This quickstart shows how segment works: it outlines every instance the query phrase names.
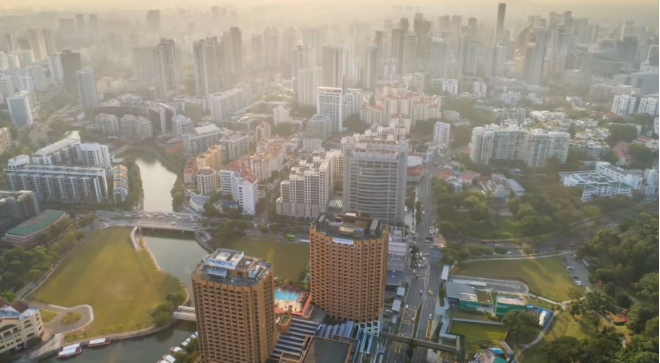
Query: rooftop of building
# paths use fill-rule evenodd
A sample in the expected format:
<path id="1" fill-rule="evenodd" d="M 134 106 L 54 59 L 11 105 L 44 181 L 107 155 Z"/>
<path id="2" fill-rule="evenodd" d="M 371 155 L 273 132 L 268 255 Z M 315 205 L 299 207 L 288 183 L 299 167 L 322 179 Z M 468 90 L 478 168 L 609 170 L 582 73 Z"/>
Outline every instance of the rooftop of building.
<path id="1" fill-rule="evenodd" d="M 7 233 L 7 235 L 18 236 L 22 237 L 30 235 L 50 226 L 52 224 L 61 218 L 65 213 L 64 211 L 52 210 L 45 210 L 36 216 L 30 219 L 11 229 Z"/>
<path id="2" fill-rule="evenodd" d="M 320 214 L 314 222 L 313 228 L 317 231 L 329 236 L 335 236 L 340 240 L 351 238 L 349 239 L 353 240 L 372 239 L 381 237 L 385 227 L 383 223 L 377 219 L 371 218 L 367 215 L 354 212 L 345 212 L 344 214 L 332 216 L 325 214 Z"/>
<path id="3" fill-rule="evenodd" d="M 504 304 L 521 306 L 525 306 L 526 304 L 524 298 L 517 296 L 497 295 L 496 298 L 496 302 L 499 304 Z"/>
<path id="4" fill-rule="evenodd" d="M 344 338 L 345 337 L 327 338 L 314 337 L 304 358 L 303 363 L 344 363 L 349 355 L 350 354 L 352 345 L 358 343 L 354 339 Z"/>
<path id="5" fill-rule="evenodd" d="M 447 298 L 452 298 L 469 301 L 477 301 L 477 298 L 475 290 L 472 286 L 456 282 L 450 281 L 446 283 L 446 294 Z"/>
<path id="6" fill-rule="evenodd" d="M 234 250 L 219 248 L 205 258 L 197 267 L 195 273 L 198 276 L 206 280 L 229 285 L 246 287 L 258 284 L 270 269 L 272 264 L 264 260 L 254 257 L 245 256 L 243 251 Z"/>
<path id="7" fill-rule="evenodd" d="M 40 149 L 39 149 L 32 154 L 36 156 L 46 155 L 70 146 L 76 144 L 80 144 L 80 140 L 76 139 L 63 139 Z"/>
<path id="8" fill-rule="evenodd" d="M 23 190 L 21 191 L 0 191 L 0 202 L 2 202 L 2 200 L 9 199 L 14 199 L 20 202 L 25 198 L 34 193 L 31 191 Z"/>
<path id="9" fill-rule="evenodd" d="M 15 300 L 14 302 L 10 303 L 0 298 L 0 322 L 4 319 L 23 320 L 29 317 L 38 312 L 38 309 L 34 308 L 29 308 L 23 301 L 19 300 Z"/>

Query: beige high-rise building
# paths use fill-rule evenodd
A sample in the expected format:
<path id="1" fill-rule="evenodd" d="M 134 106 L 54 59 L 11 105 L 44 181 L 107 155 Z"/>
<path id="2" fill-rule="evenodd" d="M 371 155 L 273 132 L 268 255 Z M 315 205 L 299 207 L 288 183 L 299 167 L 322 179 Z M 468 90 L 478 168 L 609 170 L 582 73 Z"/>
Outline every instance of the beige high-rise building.
<path id="1" fill-rule="evenodd" d="M 218 144 L 210 146 L 207 150 L 196 158 L 197 169 L 201 169 L 207 167 L 216 171 L 220 170 L 222 166 L 222 146 Z"/>
<path id="2" fill-rule="evenodd" d="M 274 290 L 272 265 L 264 260 L 246 256 L 242 251 L 218 249 L 200 263 L 192 275 L 193 292 L 202 363 L 264 363 L 268 358 L 277 340 L 274 310 Z"/>
<path id="3" fill-rule="evenodd" d="M 315 304 L 334 318 L 357 321 L 370 333 L 377 334 L 383 308 L 388 252 L 389 229 L 382 221 L 350 212 L 337 216 L 322 214 L 311 224 L 310 236 L 311 295 Z"/>

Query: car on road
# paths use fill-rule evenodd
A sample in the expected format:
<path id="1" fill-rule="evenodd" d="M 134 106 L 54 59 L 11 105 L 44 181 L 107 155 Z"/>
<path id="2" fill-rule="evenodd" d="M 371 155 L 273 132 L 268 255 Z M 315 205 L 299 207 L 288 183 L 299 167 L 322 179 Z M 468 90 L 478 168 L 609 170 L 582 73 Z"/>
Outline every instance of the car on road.
<path id="1" fill-rule="evenodd" d="M 424 294 L 423 293 L 423 290 L 420 290 L 420 295 Z"/>
<path id="2" fill-rule="evenodd" d="M 577 282 L 576 280 L 576 285 L 579 286 L 583 286 L 582 282 L 578 280 Z"/>
<path id="3" fill-rule="evenodd" d="M 576 275 L 572 275 L 572 278 L 577 280 L 579 277 Z"/>
<path id="4" fill-rule="evenodd" d="M 433 295 L 433 292 L 434 291 L 430 290 L 428 291 L 430 295 Z"/>
<path id="5" fill-rule="evenodd" d="M 572 266 L 567 266 L 567 269 L 571 270 L 575 268 Z"/>
<path id="6" fill-rule="evenodd" d="M 429 319 L 432 320 L 433 320 L 433 314 L 429 314 Z"/>

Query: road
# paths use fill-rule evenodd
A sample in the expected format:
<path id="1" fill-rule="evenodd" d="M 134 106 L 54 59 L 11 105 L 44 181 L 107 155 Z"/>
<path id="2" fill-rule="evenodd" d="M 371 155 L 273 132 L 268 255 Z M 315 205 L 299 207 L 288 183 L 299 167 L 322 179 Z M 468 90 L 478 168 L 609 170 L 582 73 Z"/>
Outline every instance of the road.
<path id="1" fill-rule="evenodd" d="M 92 307 L 88 305 L 80 305 L 68 308 L 60 306 L 31 301 L 24 301 L 29 307 L 59 313 L 52 321 L 43 324 L 55 333 L 63 333 L 75 330 L 85 326 L 93 321 L 94 317 Z M 64 325 L 60 324 L 61 319 L 69 312 L 81 314 L 81 318 L 75 323 L 71 325 Z"/>
<path id="2" fill-rule="evenodd" d="M 100 221 L 108 226 L 130 226 L 143 224 L 144 225 L 161 225 L 170 227 L 195 228 L 201 230 L 201 217 L 194 216 L 189 214 L 181 213 L 147 213 L 141 212 L 137 213 L 105 211 L 97 211 L 98 219 Z"/>
<path id="3" fill-rule="evenodd" d="M 414 242 L 422 256 L 429 255 L 423 259 L 418 259 L 419 265 L 415 270 L 419 277 L 415 277 L 413 271 L 408 272 L 409 286 L 400 316 L 401 322 L 398 334 L 404 336 L 428 341 L 434 329 L 431 328 L 427 338 L 427 328 L 431 321 L 441 321 L 435 314 L 436 302 L 441 270 L 440 265 L 441 253 L 440 249 L 426 242 L 426 237 L 430 236 L 429 230 L 434 223 L 436 214 L 430 187 L 432 171 L 427 171 L 416 189 L 417 193 L 417 199 L 422 202 L 423 215 L 421 224 L 416 229 L 417 235 Z M 386 363 L 403 363 L 407 360 L 405 354 L 407 348 L 405 344 L 391 343 L 387 347 Z M 423 362 L 427 349 L 418 347 L 414 350 L 413 362 Z M 418 321 L 418 329 L 414 331 L 415 324 L 413 320 Z M 432 164 L 427 167 L 432 168 Z"/>

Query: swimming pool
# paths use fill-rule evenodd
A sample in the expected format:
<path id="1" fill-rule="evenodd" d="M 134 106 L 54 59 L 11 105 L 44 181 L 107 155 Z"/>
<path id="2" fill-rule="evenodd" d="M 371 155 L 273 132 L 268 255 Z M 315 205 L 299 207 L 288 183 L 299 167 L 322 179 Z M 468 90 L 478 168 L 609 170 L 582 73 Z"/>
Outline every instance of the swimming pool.
<path id="1" fill-rule="evenodd" d="M 289 292 L 276 289 L 274 293 L 274 298 L 277 300 L 293 301 L 297 301 L 300 295 L 300 293 L 294 292 Z"/>

